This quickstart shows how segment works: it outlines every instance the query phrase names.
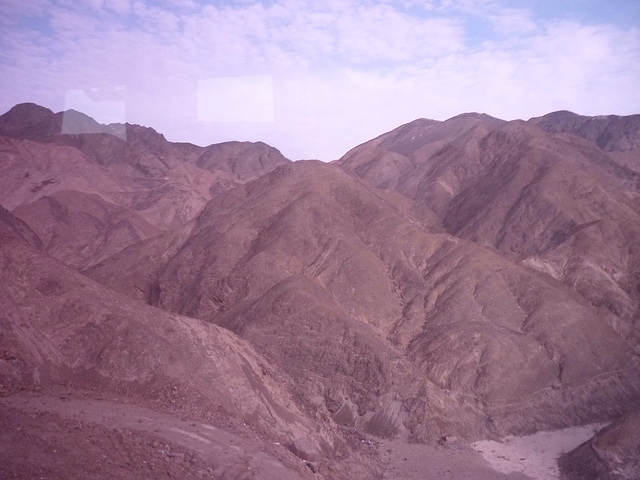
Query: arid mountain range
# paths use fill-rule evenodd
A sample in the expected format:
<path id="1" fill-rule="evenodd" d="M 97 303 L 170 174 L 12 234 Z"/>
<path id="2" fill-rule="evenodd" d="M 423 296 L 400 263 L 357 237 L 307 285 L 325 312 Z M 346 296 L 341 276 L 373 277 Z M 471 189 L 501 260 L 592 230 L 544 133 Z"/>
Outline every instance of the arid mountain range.
<path id="1" fill-rule="evenodd" d="M 3 279 L 0 289 L 0 390 L 3 407 L 0 428 L 12 442 L 0 449 L 0 473 L 11 479 L 46 474 L 53 478 L 82 478 L 84 462 L 73 464 L 73 444 L 85 444 L 86 459 L 97 469 L 92 478 L 388 478 L 371 438 L 381 437 L 426 443 L 480 440 L 598 422 L 617 422 L 560 461 L 569 478 L 638 478 L 640 387 L 640 116 L 585 117 L 562 111 L 525 121 L 507 122 L 481 114 L 464 114 L 445 121 L 418 119 L 356 147 L 335 162 L 291 161 L 265 143 L 231 142 L 204 147 L 170 142 L 152 129 L 134 125 L 101 125 L 78 111 L 54 112 L 33 104 L 20 104 L 0 117 L 0 257 Z M 102 411 L 118 411 L 121 424 L 105 423 Z M 59 444 L 60 460 L 49 452 Z"/>

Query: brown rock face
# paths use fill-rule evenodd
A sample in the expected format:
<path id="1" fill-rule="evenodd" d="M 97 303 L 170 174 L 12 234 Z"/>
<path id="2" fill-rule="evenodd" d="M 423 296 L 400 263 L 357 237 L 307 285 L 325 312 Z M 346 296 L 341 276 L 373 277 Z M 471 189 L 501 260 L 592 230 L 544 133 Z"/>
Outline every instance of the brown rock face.
<path id="1" fill-rule="evenodd" d="M 27 242 L 33 235 L 25 234 L 26 226 L 4 209 L 0 209 L 0 262 L 5 280 L 0 287 L 1 332 L 0 343 L 0 372 L 2 394 L 9 397 L 11 406 L 22 403 L 17 394 L 22 391 L 51 392 L 64 385 L 64 398 L 87 394 L 73 392 L 91 392 L 90 396 L 110 399 L 105 408 L 120 409 L 135 429 L 140 414 L 126 402 L 151 406 L 157 414 L 199 419 L 219 428 L 208 431 L 206 443 L 221 443 L 232 438 L 238 450 L 263 451 L 266 443 L 282 445 L 281 450 L 254 458 L 255 475 L 246 478 L 263 478 L 260 471 L 293 479 L 309 477 L 306 467 L 301 468 L 286 449 L 286 445 L 305 445 L 307 450 L 331 459 L 336 451 L 344 448 L 340 435 L 327 419 L 318 417 L 313 422 L 304 410 L 306 403 L 295 394 L 288 381 L 246 342 L 230 332 L 212 324 L 158 310 L 111 291 L 41 253 Z M 27 467 L 6 453 L 15 448 L 18 455 L 25 454 L 16 446 L 3 448 L 3 472 L 22 475 Z M 181 443 L 181 435 L 171 435 L 171 431 L 188 432 L 175 417 L 166 417 L 175 427 L 158 427 L 169 441 Z M 53 446 L 61 449 L 61 454 L 73 456 L 72 451 L 66 453 L 68 438 L 59 438 Z M 213 451 L 214 461 L 247 461 L 239 457 L 230 459 Z M 75 427 L 70 438 L 83 442 L 90 441 Z M 4 435 L 11 418 L 0 417 L 0 428 Z M 25 441 L 26 432 L 14 436 L 19 441 Z M 50 428 L 59 428 L 57 421 L 47 421 Z M 141 442 L 136 433 L 130 440 Z M 86 421 L 97 421 L 89 416 Z"/>
<path id="2" fill-rule="evenodd" d="M 20 104 L 0 117 L 0 160 L 4 174 L 0 180 L 0 198 L 4 206 L 23 218 L 40 235 L 67 244 L 62 229 L 72 236 L 80 235 L 62 256 L 57 256 L 58 247 L 49 248 L 48 252 L 56 258 L 84 268 L 124 248 L 165 230 L 177 227 L 196 217 L 210 198 L 236 185 L 258 177 L 279 165 L 289 163 L 277 150 L 262 143 L 233 142 L 205 147 L 165 141 L 164 136 L 149 128 L 126 124 L 101 125 L 81 113 L 72 111 L 56 113 L 33 104 Z M 96 245 L 102 253 L 94 256 Z"/>
<path id="3" fill-rule="evenodd" d="M 44 388 L 69 381 L 80 386 L 92 385 L 100 389 L 108 385 L 140 396 L 165 394 L 169 392 L 154 392 L 154 386 L 175 385 L 175 391 L 194 401 L 201 398 L 217 399 L 219 407 L 235 410 L 245 407 L 234 402 L 230 389 L 240 395 L 264 395 L 263 399 L 271 399 L 272 405 L 267 409 L 277 416 L 288 409 L 278 406 L 279 395 L 260 383 L 252 386 L 254 375 L 252 369 L 267 368 L 246 343 L 216 326 L 162 312 L 139 304 L 92 281 L 29 246 L 14 227 L 16 221 L 4 209 L 0 211 L 1 257 L 5 279 L 2 289 L 3 332 L 7 346 L 15 349 L 17 354 L 2 366 L 9 371 L 3 387 L 11 391 L 19 387 Z M 296 413 L 290 404 L 283 425 L 295 421 Z M 229 368 L 238 370 L 234 373 L 224 371 Z M 245 415 L 251 415 L 254 409 L 250 408 Z M 255 388 L 263 392 L 253 394 Z"/>
<path id="4" fill-rule="evenodd" d="M 635 336 L 630 343 L 637 344 L 638 293 L 640 285 L 638 273 L 640 262 L 637 238 L 640 231 L 639 176 L 633 169 L 623 166 L 596 145 L 571 136 L 551 135 L 528 123 L 519 121 L 502 124 L 486 117 L 466 115 L 442 123 L 410 124 L 354 149 L 337 163 L 380 187 L 390 188 L 415 201 L 414 211 L 431 223 L 436 222 L 452 235 L 494 248 L 509 259 L 538 270 L 567 284 L 580 294 L 625 337 Z M 397 162 L 397 154 L 405 159 L 406 168 L 385 185 L 370 177 L 369 172 Z M 552 130 L 555 115 L 547 118 L 547 130 Z M 632 117 L 624 124 L 635 124 Z M 375 146 L 377 153 L 373 155 L 369 152 Z M 442 137 L 448 139 L 442 147 Z M 614 118 L 611 122 L 624 122 Z"/>
<path id="5" fill-rule="evenodd" d="M 367 424 L 367 418 L 389 414 L 391 406 L 384 403 L 391 396 L 402 406 L 395 429 L 407 428 L 422 436 L 433 424 L 416 424 L 408 401 L 423 400 L 424 391 L 454 392 L 458 399 L 473 399 L 474 415 L 492 418 L 491 430 L 514 433 L 586 420 L 594 408 L 624 409 L 624 402 L 633 401 L 636 389 L 631 348 L 585 299 L 555 279 L 507 259 L 484 247 L 421 227 L 414 216 L 331 165 L 303 161 L 275 171 L 241 189 L 232 190 L 209 203 L 189 239 L 163 269 L 159 277 L 157 299 L 159 307 L 219 323 L 250 340 L 308 389 L 308 395 L 323 397 L 328 411 L 352 404 L 356 406 L 355 423 Z M 600 381 L 617 385 L 600 398 Z M 336 385 L 331 370 L 348 380 Z M 332 330 L 323 333 L 323 323 L 334 325 Z M 616 391 L 620 399 L 611 401 L 608 395 Z M 406 377 L 388 365 L 397 365 Z M 565 397 L 573 400 L 562 407 Z"/>
<path id="6" fill-rule="evenodd" d="M 570 133 L 586 139 L 594 143 L 600 148 L 606 151 L 628 151 L 640 149 L 640 115 L 622 116 L 612 115 L 608 116 L 590 117 L 581 116 L 567 111 L 559 111 L 529 120 L 550 133 Z"/>
<path id="7" fill-rule="evenodd" d="M 26 412 L 15 394 L 22 389 L 52 392 L 64 385 L 73 395 L 113 394 L 118 405 L 126 398 L 170 415 L 177 413 L 212 422 L 234 438 L 242 437 L 251 452 L 266 452 L 261 469 L 276 463 L 289 473 L 279 478 L 373 478 L 380 472 L 359 434 L 427 441 L 448 437 L 464 440 L 528 432 L 616 418 L 640 407 L 640 162 L 634 142 L 640 127 L 633 117 L 586 118 L 564 112 L 526 121 L 505 122 L 485 115 L 465 114 L 443 122 L 419 119 L 359 146 L 331 165 L 312 161 L 289 162 L 275 149 L 261 143 L 230 142 L 207 147 L 170 143 L 152 129 L 128 125 L 103 126 L 77 112 L 56 114 L 35 105 L 19 105 L 0 118 L 0 202 L 0 263 L 7 280 L 0 287 L 0 377 L 13 409 Z M 605 473 L 628 464 L 629 447 L 604 436 L 598 442 Z M 130 448 L 153 459 L 142 438 Z M 204 437 L 196 424 L 186 437 Z M 237 456 L 220 461 L 235 464 L 248 461 Z M 53 430 L 67 423 L 47 419 Z"/>
<path id="8" fill-rule="evenodd" d="M 135 211 L 105 201 L 95 194 L 82 193 L 75 190 L 58 191 L 50 196 L 41 197 L 32 203 L 19 206 L 14 210 L 14 214 L 33 227 L 36 233 L 44 245 L 44 250 L 53 257 L 70 266 L 85 268 L 98 261 L 108 258 L 128 246 L 159 234 L 161 229 L 151 224 Z"/>

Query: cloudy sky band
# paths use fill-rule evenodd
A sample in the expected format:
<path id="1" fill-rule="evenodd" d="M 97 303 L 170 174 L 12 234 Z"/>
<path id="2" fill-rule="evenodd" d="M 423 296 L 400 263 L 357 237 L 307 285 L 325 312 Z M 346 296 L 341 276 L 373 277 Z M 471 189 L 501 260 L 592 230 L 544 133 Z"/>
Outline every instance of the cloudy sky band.
<path id="1" fill-rule="evenodd" d="M 481 111 L 500 118 L 525 118 L 565 108 L 585 115 L 640 113 L 640 30 L 639 1 L 573 0 L 550 2 L 491 0 L 385 1 L 363 0 L 337 0 L 325 2 L 298 0 L 203 2 L 192 0 L 139 1 L 127 0 L 38 0 L 27 5 L 15 0 L 7 0 L 0 17 L 0 110 L 5 111 L 18 102 L 33 101 L 53 109 L 78 108 L 104 122 L 116 120 L 153 126 L 172 140 L 193 142 L 203 145 L 228 140 L 263 140 L 281 149 L 288 158 L 336 159 L 352 146 L 417 117 L 443 119 L 467 111 Z"/>

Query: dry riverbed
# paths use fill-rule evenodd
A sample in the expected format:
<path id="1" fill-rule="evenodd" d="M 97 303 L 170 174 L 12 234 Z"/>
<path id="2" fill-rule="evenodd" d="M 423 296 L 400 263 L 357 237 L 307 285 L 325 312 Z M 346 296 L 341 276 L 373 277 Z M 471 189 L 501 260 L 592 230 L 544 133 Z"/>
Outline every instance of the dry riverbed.
<path id="1" fill-rule="evenodd" d="M 461 443 L 450 443 L 442 445 L 432 445 L 412 444 L 397 440 L 381 440 L 378 446 L 385 468 L 384 480 L 560 480 L 557 458 L 589 439 L 603 424 L 589 425 L 548 432 L 540 432 L 534 435 L 506 437 L 498 441 L 485 440 L 468 445 Z"/>

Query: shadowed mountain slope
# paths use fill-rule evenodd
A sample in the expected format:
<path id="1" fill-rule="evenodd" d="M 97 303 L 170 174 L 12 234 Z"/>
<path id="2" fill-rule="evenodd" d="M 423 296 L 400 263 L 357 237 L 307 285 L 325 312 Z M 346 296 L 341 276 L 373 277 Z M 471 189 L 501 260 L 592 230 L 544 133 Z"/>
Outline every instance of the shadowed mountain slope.
<path id="1" fill-rule="evenodd" d="M 581 116 L 567 111 L 561 111 L 552 113 L 539 117 L 530 119 L 529 122 L 533 123 L 548 132 L 566 137 L 570 135 L 580 137 L 606 152 L 608 157 L 620 165 L 635 172 L 640 174 L 640 164 L 638 160 L 638 152 L 640 148 L 640 115 L 622 116 L 615 115 L 592 117 Z"/>
<path id="2" fill-rule="evenodd" d="M 465 128 L 449 128 L 446 122 L 425 125 L 412 123 L 355 148 L 338 161 L 339 165 L 379 187 L 390 188 L 415 201 L 414 211 L 430 223 L 439 225 L 452 235 L 495 248 L 503 255 L 564 282 L 585 297 L 625 337 L 633 337 L 630 342 L 637 345 L 640 280 L 640 176 L 633 170 L 620 165 L 597 146 L 573 137 L 564 137 L 547 133 L 528 123 L 519 121 L 504 123 L 475 115 L 452 118 L 465 124 Z M 410 165 L 388 185 L 376 181 L 368 172 L 396 163 L 399 150 Z M 406 151 L 407 138 L 418 138 L 422 129 L 429 143 Z M 433 130 L 445 130 L 449 135 L 447 145 L 440 148 L 440 140 L 431 140 Z"/>
<path id="3" fill-rule="evenodd" d="M 33 236 L 22 223 L 4 209 L 0 209 L 0 259 L 4 280 L 0 289 L 1 330 L 0 343 L 0 369 L 3 396 L 25 390 L 48 391 L 62 386 L 69 391 L 91 391 L 93 397 L 101 392 L 115 398 L 125 398 L 178 416 L 198 418 L 221 428 L 220 436 L 226 431 L 245 437 L 247 447 L 264 449 L 263 441 L 277 442 L 281 446 L 280 458 L 265 456 L 254 473 L 245 478 L 263 478 L 272 469 L 275 476 L 283 474 L 288 478 L 307 478 L 312 476 L 306 466 L 292 459 L 291 451 L 306 460 L 320 461 L 320 454 L 331 459 L 336 450 L 342 448 L 340 436 L 327 419 L 307 417 L 305 399 L 296 396 L 288 379 L 280 374 L 248 344 L 227 330 L 198 320 L 164 312 L 141 304 L 109 290 L 46 256 L 27 243 Z"/>
<path id="4" fill-rule="evenodd" d="M 640 412 L 633 412 L 627 414 L 601 430 L 591 439 L 559 459 L 559 464 L 562 472 L 567 480 L 581 480 L 586 478 L 596 480 L 632 480 L 640 478 L 640 419 Z"/>
<path id="5" fill-rule="evenodd" d="M 72 111 L 56 113 L 33 104 L 20 104 L 0 117 L 0 148 L 0 167 L 3 173 L 0 179 L 0 202 L 28 223 L 47 242 L 67 243 L 67 236 L 74 237 L 75 246 L 47 247 L 52 256 L 73 265 L 87 267 L 127 246 L 193 219 L 209 199 L 221 192 L 263 174 L 279 165 L 289 162 L 279 151 L 263 143 L 232 142 L 204 147 L 183 143 L 172 143 L 150 128 L 126 124 L 101 125 L 86 115 Z M 69 209 L 73 210 L 73 218 L 69 218 Z"/>
<path id="6" fill-rule="evenodd" d="M 68 190 L 56 192 L 50 196 L 41 197 L 33 203 L 19 206 L 12 212 L 35 229 L 44 246 L 44 251 L 67 265 L 82 268 L 109 257 L 128 246 L 160 233 L 161 229 L 152 225 L 134 211 L 106 202 L 97 195 Z"/>
<path id="7" fill-rule="evenodd" d="M 628 151 L 640 149 L 640 115 L 622 116 L 611 115 L 607 116 L 590 117 L 578 115 L 567 111 L 558 111 L 528 120 L 550 133 L 570 133 L 581 137 L 593 142 L 600 148 L 606 151 Z"/>
<path id="8" fill-rule="evenodd" d="M 329 164 L 300 162 L 279 168 L 257 180 L 224 193 L 210 202 L 177 250 L 168 249 L 136 267 L 126 266 L 127 260 L 159 246 L 157 240 L 126 250 L 86 273 L 124 292 L 133 290 L 128 278 L 146 278 L 149 291 L 142 295 L 162 308 L 218 323 L 248 339 L 292 377 L 330 415 L 371 432 L 408 432 L 417 438 L 454 433 L 471 437 L 495 433 L 514 433 L 582 422 L 599 410 L 604 416 L 625 410 L 638 394 L 632 350 L 587 301 L 557 280 L 503 258 L 494 251 L 421 226 L 417 218 L 398 203 Z M 148 268 L 161 262 L 156 285 L 149 281 Z M 129 272 L 123 283 L 117 273 L 124 268 Z"/>

